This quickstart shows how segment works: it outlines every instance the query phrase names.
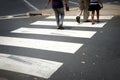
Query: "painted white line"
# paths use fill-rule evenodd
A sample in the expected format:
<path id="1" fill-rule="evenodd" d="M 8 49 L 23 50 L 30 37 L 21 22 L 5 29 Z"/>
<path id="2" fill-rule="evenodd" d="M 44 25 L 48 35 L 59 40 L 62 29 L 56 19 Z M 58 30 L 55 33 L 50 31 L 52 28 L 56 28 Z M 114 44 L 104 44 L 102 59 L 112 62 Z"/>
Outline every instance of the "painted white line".
<path id="1" fill-rule="evenodd" d="M 8 16 L 6 17 L 0 17 L 0 20 L 9 19 L 16 19 L 25 18 L 29 18 L 29 16 L 24 16 L 20 17 Z"/>
<path id="2" fill-rule="evenodd" d="M 74 54 L 83 44 L 75 43 L 66 42 L 54 41 L 45 40 L 33 39 L 20 38 L 12 37 L 8 37 L 0 36 L 0 45 L 14 46 L 18 47 L 22 47 L 36 49 L 46 50 L 53 51 L 62 52 Z"/>
<path id="3" fill-rule="evenodd" d="M 77 2 L 69 1 L 69 3 L 77 5 L 79 4 Z"/>
<path id="4" fill-rule="evenodd" d="M 32 8 L 37 11 L 39 11 L 39 9 L 37 8 L 28 1 L 26 0 L 23 1 Z"/>
<path id="5" fill-rule="evenodd" d="M 109 20 L 114 16 L 100 16 L 100 21 L 102 19 Z M 76 18 L 76 16 L 65 16 L 65 19 L 71 19 L 75 20 Z M 55 19 L 55 16 L 48 16 L 50 17 L 46 17 L 46 19 Z M 83 16 L 81 16 L 81 19 L 83 19 Z M 88 18 L 91 19 L 91 17 Z M 96 17 L 95 18 L 96 20 Z"/>
<path id="6" fill-rule="evenodd" d="M 51 29 L 47 29 L 33 28 L 25 28 L 23 27 L 18 29 L 10 32 L 15 33 L 28 34 L 37 34 L 50 35 L 55 36 L 53 35 L 58 36 L 62 36 L 75 37 L 89 38 L 90 38 L 97 32 L 95 31 L 82 31 L 78 30 L 80 31 L 76 30 L 63 30 Z"/>
<path id="7" fill-rule="evenodd" d="M 2 70 L 6 70 L 15 72 L 22 73 L 35 76 L 45 78 L 47 79 L 51 77 L 50 76 L 54 74 L 54 72 L 56 72 L 63 64 L 64 63 L 53 61 L 40 59 L 36 58 L 21 56 L 6 54 L 0 53 L 0 69 Z"/>
<path id="8" fill-rule="evenodd" d="M 78 27 L 86 27 L 97 28 L 101 28 L 107 23 L 105 22 L 92 25 L 91 22 L 84 23 L 78 24 L 76 23 L 78 22 L 72 21 L 64 21 L 64 26 Z M 39 25 L 52 26 L 56 26 L 56 21 L 37 21 L 30 24 L 31 25 Z"/>

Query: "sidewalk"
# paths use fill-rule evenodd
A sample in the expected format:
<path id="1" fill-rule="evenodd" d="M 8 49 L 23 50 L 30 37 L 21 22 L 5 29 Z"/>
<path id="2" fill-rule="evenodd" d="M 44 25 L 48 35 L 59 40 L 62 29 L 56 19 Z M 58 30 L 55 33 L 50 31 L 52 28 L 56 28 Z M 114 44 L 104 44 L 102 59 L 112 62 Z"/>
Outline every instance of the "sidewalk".
<path id="1" fill-rule="evenodd" d="M 111 4 L 109 3 L 104 3 L 106 4 L 102 4 L 104 5 L 103 9 L 100 10 L 100 15 L 104 16 L 108 15 L 106 16 L 113 16 L 120 15 L 120 5 Z M 66 11 L 65 14 L 65 15 L 70 16 L 76 16 L 79 10 L 79 8 L 77 7 L 72 7 L 74 8 L 70 8 L 70 11 Z M 45 13 L 49 13 L 50 15 L 54 15 L 53 10 L 47 10 L 43 12 Z"/>
<path id="2" fill-rule="evenodd" d="M 120 15 L 120 5 L 106 4 L 105 3 L 103 9 L 101 9 L 100 14 L 101 15 L 106 16 L 107 15 L 111 15 L 115 16 L 116 15 Z M 71 8 L 70 11 L 66 12 L 66 15 L 76 15 L 79 9 L 77 8 L 79 7 L 74 7 L 76 8 Z"/>
<path id="3" fill-rule="evenodd" d="M 9 15 L 5 16 L 1 16 L 0 19 L 10 19 L 15 17 L 16 18 L 29 18 L 29 13 L 32 13 L 34 17 L 36 15 L 41 16 L 41 12 L 42 14 L 42 16 L 50 16 L 54 15 L 54 13 L 52 9 L 42 9 L 44 10 L 36 11 L 31 11 L 27 13 L 19 14 Z M 120 5 L 112 4 L 108 3 L 104 3 L 103 6 L 104 6 L 103 9 L 100 10 L 100 16 L 120 16 Z M 71 7 L 70 5 L 70 10 L 69 11 L 65 11 L 65 16 L 76 16 L 78 14 L 79 10 L 79 8 L 77 7 Z"/>

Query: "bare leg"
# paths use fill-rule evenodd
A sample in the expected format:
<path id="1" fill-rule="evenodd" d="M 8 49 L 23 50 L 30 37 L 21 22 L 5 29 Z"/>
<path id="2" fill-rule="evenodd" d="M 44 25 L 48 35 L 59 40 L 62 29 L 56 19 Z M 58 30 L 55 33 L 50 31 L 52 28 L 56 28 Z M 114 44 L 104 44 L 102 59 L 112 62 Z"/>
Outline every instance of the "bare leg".
<path id="1" fill-rule="evenodd" d="M 97 22 L 99 22 L 99 10 L 95 11 L 97 12 Z"/>
<path id="2" fill-rule="evenodd" d="M 84 9 L 83 16 L 83 20 L 86 22 L 88 22 L 89 12 L 88 8 L 89 10 L 89 0 L 81 0 L 85 2 L 83 3 L 84 5 Z"/>
<path id="3" fill-rule="evenodd" d="M 94 24 L 94 19 L 95 11 L 92 11 L 91 17 L 92 19 L 92 24 Z"/>
<path id="4" fill-rule="evenodd" d="M 85 8 L 83 15 L 83 17 L 84 21 L 88 21 L 89 13 L 90 12 L 86 9 Z"/>
<path id="5" fill-rule="evenodd" d="M 82 14 L 82 10 L 79 11 L 77 16 L 81 16 Z"/>

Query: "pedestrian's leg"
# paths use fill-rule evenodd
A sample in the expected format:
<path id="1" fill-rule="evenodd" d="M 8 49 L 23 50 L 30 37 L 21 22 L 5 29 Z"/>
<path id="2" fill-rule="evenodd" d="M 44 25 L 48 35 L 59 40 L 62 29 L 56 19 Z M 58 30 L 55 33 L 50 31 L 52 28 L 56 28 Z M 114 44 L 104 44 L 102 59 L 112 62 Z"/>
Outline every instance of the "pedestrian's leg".
<path id="1" fill-rule="evenodd" d="M 83 10 L 80 10 L 78 15 L 76 16 L 76 20 L 79 24 L 80 22 L 80 17 L 82 14 Z"/>
<path id="2" fill-rule="evenodd" d="M 89 12 L 88 10 L 89 6 L 89 0 L 84 0 L 84 11 L 83 18 L 85 22 L 88 22 Z"/>
<path id="3" fill-rule="evenodd" d="M 64 25 L 63 24 L 64 18 L 65 13 L 64 15 L 64 9 L 62 8 L 60 8 L 60 16 L 61 14 L 60 24 Z"/>
<path id="4" fill-rule="evenodd" d="M 84 3 L 83 5 L 84 0 L 79 0 L 78 4 L 79 2 L 79 8 L 80 10 L 77 16 L 76 15 L 76 20 L 79 24 L 80 22 L 80 17 L 82 14 L 84 7 Z"/>
<path id="5" fill-rule="evenodd" d="M 88 21 L 89 13 L 88 9 L 85 9 L 83 14 L 83 18 L 86 23 Z"/>
<path id="6" fill-rule="evenodd" d="M 97 12 L 97 22 L 99 22 L 99 10 L 95 11 Z"/>
<path id="7" fill-rule="evenodd" d="M 94 24 L 94 19 L 95 11 L 92 11 L 91 17 L 92 19 L 92 24 Z"/>
<path id="8" fill-rule="evenodd" d="M 59 16 L 58 9 L 53 8 L 55 9 L 53 9 L 54 11 L 57 24 L 58 28 L 59 26 L 59 21 L 60 23 Z"/>
<path id="9" fill-rule="evenodd" d="M 65 15 L 64 12 L 64 8 L 60 8 L 59 11 L 60 17 L 60 21 L 59 25 L 60 29 L 65 29 L 63 27 L 64 15 Z"/>
<path id="10" fill-rule="evenodd" d="M 79 11 L 77 16 L 81 16 L 83 11 L 84 10 L 81 10 Z"/>
<path id="11" fill-rule="evenodd" d="M 80 0 L 78 1 L 79 5 L 79 10 L 80 10 L 77 16 L 81 16 L 82 14 L 82 12 L 84 8 L 84 3 L 83 5 L 84 1 L 85 0 Z"/>

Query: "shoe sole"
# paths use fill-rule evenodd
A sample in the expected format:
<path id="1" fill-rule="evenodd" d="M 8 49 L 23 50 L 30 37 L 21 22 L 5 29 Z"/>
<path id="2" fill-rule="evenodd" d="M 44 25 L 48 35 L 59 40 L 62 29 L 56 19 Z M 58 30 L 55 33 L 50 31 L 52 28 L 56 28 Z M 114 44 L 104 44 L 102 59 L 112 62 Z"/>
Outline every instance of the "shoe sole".
<path id="1" fill-rule="evenodd" d="M 76 20 L 79 24 L 80 22 L 80 17 L 78 16 L 77 15 Z"/>

